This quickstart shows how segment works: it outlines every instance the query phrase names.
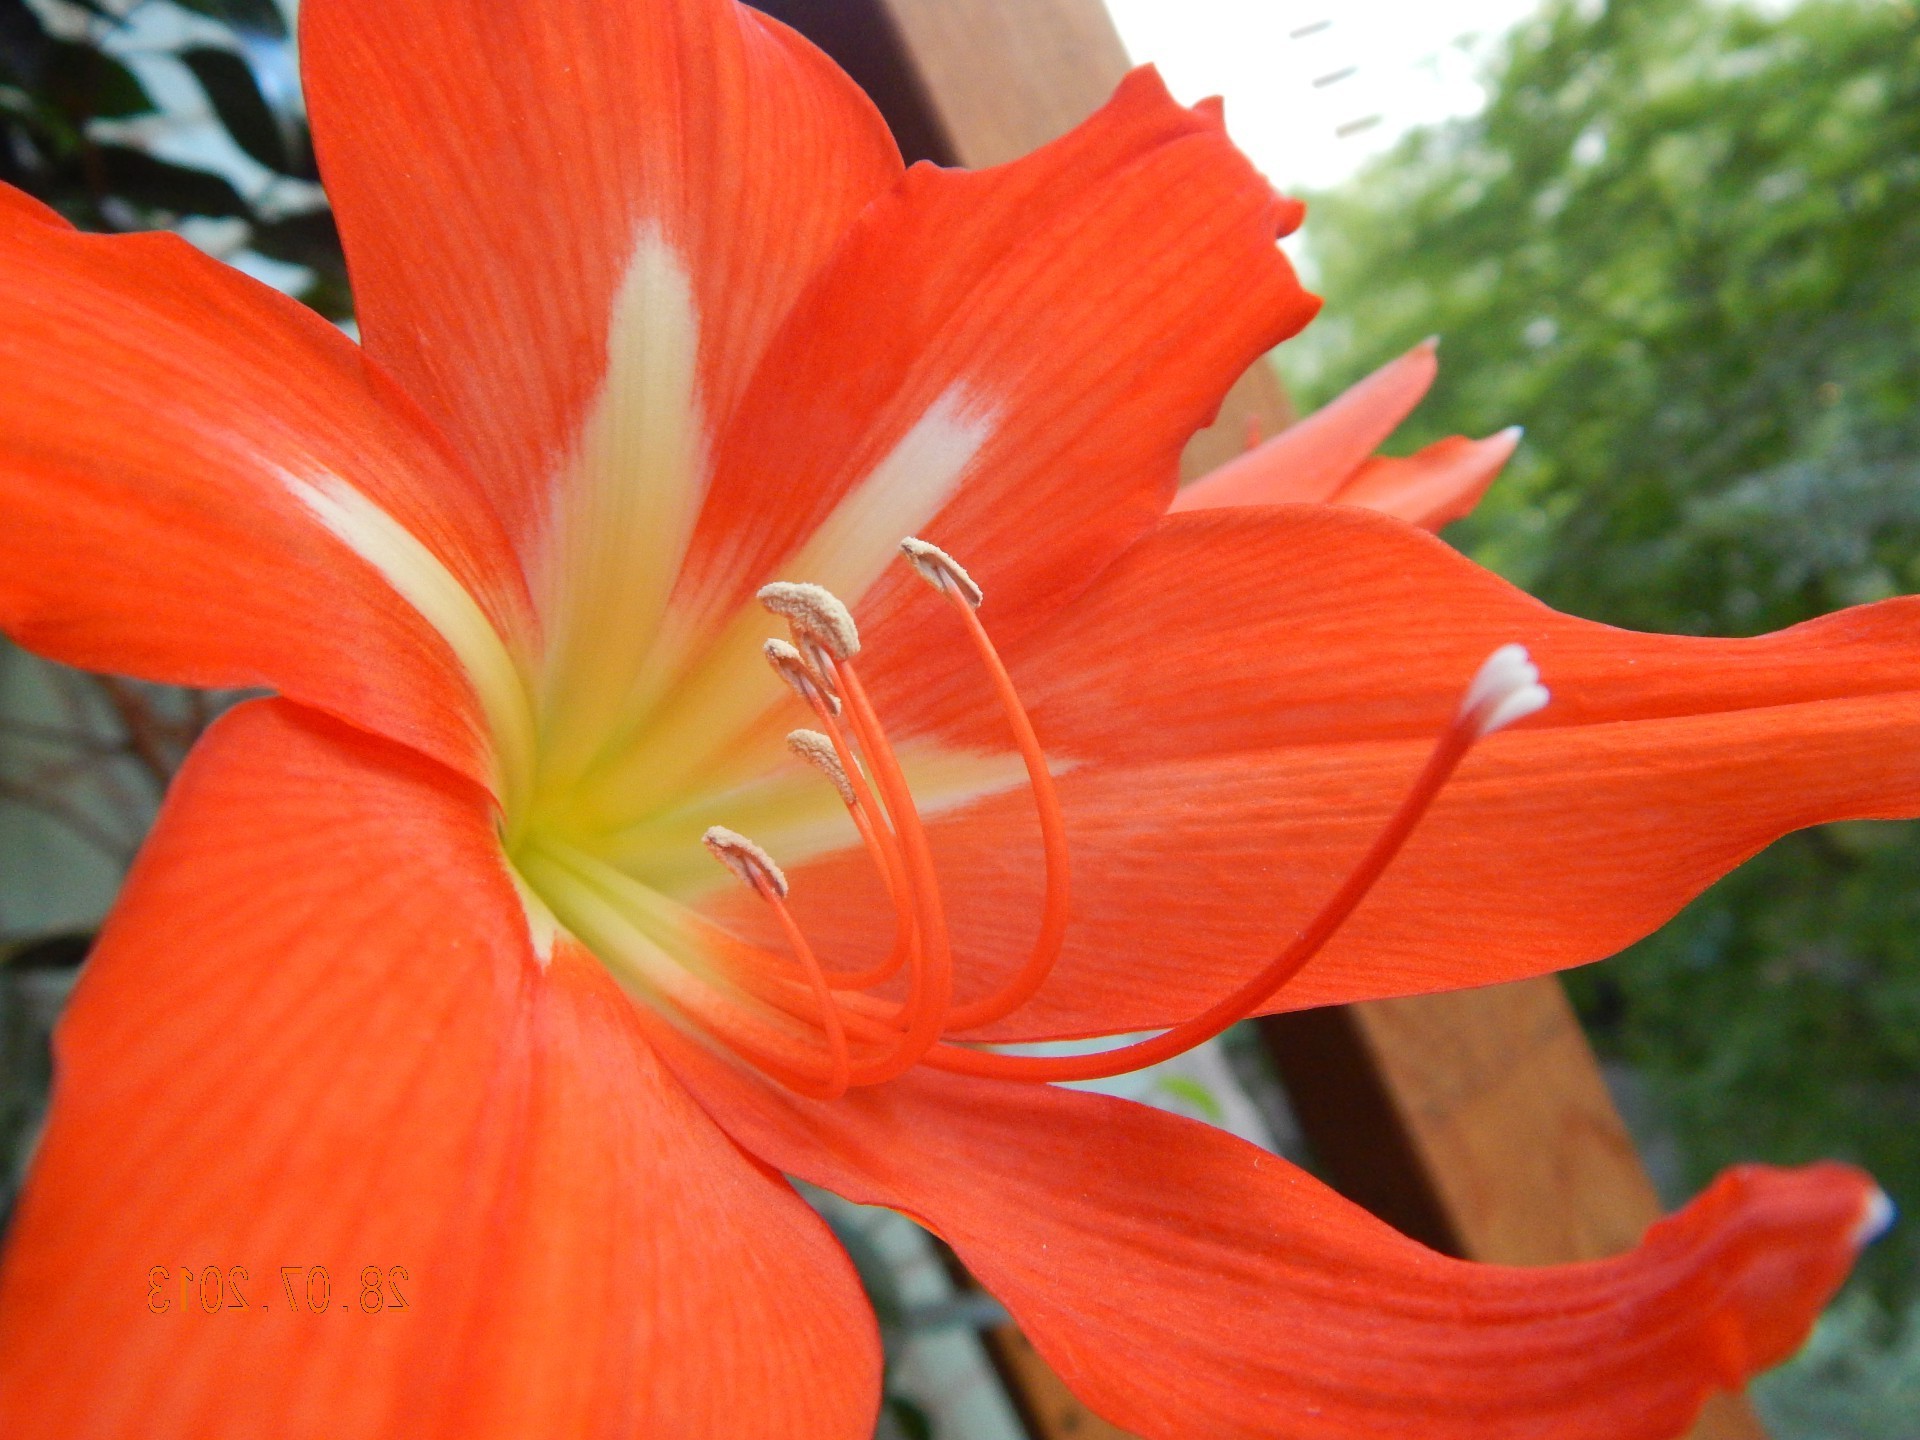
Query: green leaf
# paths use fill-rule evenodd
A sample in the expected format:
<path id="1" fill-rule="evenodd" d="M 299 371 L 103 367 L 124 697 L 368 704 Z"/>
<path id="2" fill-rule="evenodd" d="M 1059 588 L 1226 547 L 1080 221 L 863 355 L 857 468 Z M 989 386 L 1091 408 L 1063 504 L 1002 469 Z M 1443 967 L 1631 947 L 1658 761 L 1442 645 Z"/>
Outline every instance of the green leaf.
<path id="1" fill-rule="evenodd" d="M 183 51 L 179 57 L 200 83 L 224 128 L 246 154 L 277 173 L 316 179 L 302 124 L 275 109 L 263 94 L 262 78 L 251 58 L 243 53 L 212 47 L 197 47 Z M 260 60 L 269 64 L 275 57 L 271 52 Z"/>
<path id="2" fill-rule="evenodd" d="M 143 151 L 120 145 L 102 144 L 93 152 L 106 192 L 144 209 L 174 214 L 250 218 L 250 208 L 228 181 L 211 173 L 163 161 Z"/>
<path id="3" fill-rule="evenodd" d="M 92 118 L 118 119 L 152 112 L 155 106 L 138 79 L 124 64 L 94 47 L 60 40 L 51 46 L 42 81 L 47 99 L 69 115 L 81 121 Z"/>
<path id="4" fill-rule="evenodd" d="M 229 26 L 237 31 L 250 32 L 282 39 L 288 38 L 287 27 L 278 6 L 271 0 L 172 0 L 181 8 L 200 14 Z"/>
<path id="5" fill-rule="evenodd" d="M 1157 1077 L 1156 1084 L 1158 1088 L 1195 1109 L 1208 1121 L 1217 1125 L 1225 1123 L 1225 1112 L 1218 1099 L 1208 1087 L 1191 1077 L 1177 1074 L 1168 1074 Z"/>
<path id="6" fill-rule="evenodd" d="M 272 258 L 309 267 L 325 274 L 344 276 L 344 263 L 339 235 L 330 211 L 317 210 L 254 226 L 252 248 Z"/>

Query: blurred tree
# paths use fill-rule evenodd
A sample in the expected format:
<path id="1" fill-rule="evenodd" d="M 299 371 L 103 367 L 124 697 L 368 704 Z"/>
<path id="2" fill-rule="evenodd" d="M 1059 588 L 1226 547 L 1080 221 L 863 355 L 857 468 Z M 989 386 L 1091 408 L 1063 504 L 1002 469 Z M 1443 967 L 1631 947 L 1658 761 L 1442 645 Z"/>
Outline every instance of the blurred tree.
<path id="1" fill-rule="evenodd" d="M 1701 0 L 1554 0 L 1508 43 L 1480 117 L 1416 133 L 1309 215 L 1311 258 L 1328 314 L 1280 358 L 1309 405 L 1426 333 L 1444 335 L 1441 381 L 1406 439 L 1527 426 L 1521 455 L 1478 514 L 1448 536 L 1557 606 L 1617 624 L 1682 632 L 1749 633 L 1920 586 L 1920 20 L 1901 0 L 1808 0 L 1781 13 Z M 1790 1161 L 1837 1153 L 1869 1165 L 1912 1214 L 1920 1199 L 1920 826 L 1854 824 L 1789 838 L 1722 883 L 1621 961 L 1574 977 L 1574 993 L 1604 1049 L 1639 1068 L 1686 1155 L 1688 1186 L 1738 1157 Z M 1868 1261 L 1867 1274 L 1888 1301 L 1914 1291 L 1920 1227 L 1908 1223 Z"/>

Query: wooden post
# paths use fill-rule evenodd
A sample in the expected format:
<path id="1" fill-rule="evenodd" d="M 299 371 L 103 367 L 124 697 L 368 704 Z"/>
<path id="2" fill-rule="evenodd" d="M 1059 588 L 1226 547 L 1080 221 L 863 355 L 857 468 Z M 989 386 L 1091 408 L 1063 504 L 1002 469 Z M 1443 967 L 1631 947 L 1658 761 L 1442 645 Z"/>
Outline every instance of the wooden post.
<path id="1" fill-rule="evenodd" d="M 1495 1263 L 1540 1264 L 1591 1259 L 1629 1249 L 1660 1212 L 1656 1197 L 1560 984 L 1551 977 L 1470 991 L 1360 1004 L 1260 1022 L 1305 1130 L 1332 1183 L 1407 1233 L 1449 1253 Z M 1102 0 L 753 0 L 833 54 L 884 110 L 908 158 L 974 167 L 1008 161 L 1058 136 L 1102 103 L 1130 64 Z M 1037 1440 L 1125 1440 L 1125 1434 L 1081 1406 L 1022 1335 L 1011 1331 L 991 1338 L 996 1357 Z M 1251 421 L 1270 434 L 1293 418 L 1275 374 L 1263 361 L 1231 390 L 1213 427 L 1195 437 L 1183 460 L 1189 478 L 1239 452 Z M 1720 1396 L 1702 1416 L 1692 1440 L 1765 1440 L 1744 1399 Z"/>

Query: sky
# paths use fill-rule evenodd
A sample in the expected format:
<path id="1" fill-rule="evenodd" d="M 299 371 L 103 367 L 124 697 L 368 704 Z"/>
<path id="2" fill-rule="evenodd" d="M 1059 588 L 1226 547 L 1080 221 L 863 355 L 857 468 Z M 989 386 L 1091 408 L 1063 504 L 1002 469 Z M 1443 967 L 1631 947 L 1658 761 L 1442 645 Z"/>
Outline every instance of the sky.
<path id="1" fill-rule="evenodd" d="M 1539 8 L 1540 0 L 1107 0 L 1134 60 L 1155 62 L 1178 98 L 1189 103 L 1214 93 L 1225 97 L 1229 132 L 1279 188 L 1325 188 L 1337 184 L 1412 126 L 1475 112 L 1485 101 L 1479 78 L 1489 48 L 1504 32 Z"/>

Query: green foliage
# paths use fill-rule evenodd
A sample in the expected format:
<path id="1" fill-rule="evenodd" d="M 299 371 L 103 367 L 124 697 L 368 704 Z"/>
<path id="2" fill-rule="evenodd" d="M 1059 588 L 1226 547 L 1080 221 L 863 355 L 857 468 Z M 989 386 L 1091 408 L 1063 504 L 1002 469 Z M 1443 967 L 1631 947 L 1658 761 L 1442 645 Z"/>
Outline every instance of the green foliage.
<path id="1" fill-rule="evenodd" d="M 1561 608 L 1630 627 L 1745 634 L 1920 586 L 1920 24 L 1911 5 L 1890 0 L 1809 0 L 1780 16 L 1705 0 L 1559 1 L 1512 38 L 1482 117 L 1413 135 L 1345 192 L 1320 199 L 1307 226 L 1328 316 L 1286 362 L 1305 402 L 1317 402 L 1422 335 L 1443 334 L 1441 379 L 1407 439 L 1526 425 L 1522 455 L 1479 513 L 1449 537 Z M 1790 1161 L 1837 1153 L 1869 1165 L 1912 1215 L 1920 1204 L 1920 827 L 1851 825 L 1790 838 L 1746 866 L 1621 960 L 1575 976 L 1575 992 L 1604 1047 L 1640 1068 L 1679 1134 L 1696 1182 L 1738 1157 Z M 1868 1274 L 1888 1299 L 1912 1292 L 1920 1229 L 1909 1221 L 1869 1259 Z"/>
<path id="2" fill-rule="evenodd" d="M 1920 1410 L 1920 1302 L 1909 1305 L 1902 1316 L 1891 1318 L 1858 1293 L 1843 1297 L 1824 1318 L 1804 1351 L 1789 1365 L 1760 1378 L 1753 1388 L 1754 1399 L 1772 1434 L 1782 1437 L 1805 1436 L 1829 1440 L 1912 1440 Z"/>
<path id="3" fill-rule="evenodd" d="M 111 231 L 163 228 L 194 217 L 244 222 L 245 249 L 267 258 L 305 267 L 313 276 L 301 297 L 334 320 L 351 314 L 341 248 L 322 195 L 298 90 L 293 41 L 274 0 L 0 0 L 0 178 L 54 207 L 83 229 Z M 152 138 L 172 128 L 176 141 L 184 122 L 157 99 L 141 74 L 168 75 L 170 66 L 195 87 L 240 155 L 264 171 L 244 185 L 215 144 L 184 147 L 193 159 L 162 153 Z M 172 45 L 126 43 L 136 17 L 148 32 L 175 35 Z M 114 123 L 138 120 L 145 130 Z"/>

